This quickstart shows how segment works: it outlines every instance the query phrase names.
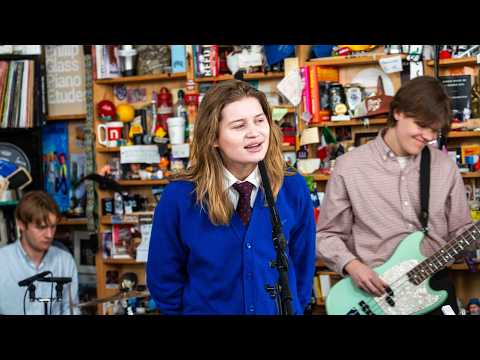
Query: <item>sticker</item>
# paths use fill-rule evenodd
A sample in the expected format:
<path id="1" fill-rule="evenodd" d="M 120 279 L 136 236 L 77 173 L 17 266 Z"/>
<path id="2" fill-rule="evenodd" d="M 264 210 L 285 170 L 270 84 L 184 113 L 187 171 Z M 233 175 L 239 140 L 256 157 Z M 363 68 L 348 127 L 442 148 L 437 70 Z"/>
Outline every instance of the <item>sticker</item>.
<path id="1" fill-rule="evenodd" d="M 115 88 L 113 89 L 115 97 L 120 101 L 122 101 L 126 99 L 127 95 L 127 88 L 123 85 L 118 85 L 113 87 Z"/>
<path id="2" fill-rule="evenodd" d="M 132 103 L 145 102 L 146 100 L 146 89 L 144 88 L 129 88 L 127 91 L 127 98 L 128 103 Z"/>

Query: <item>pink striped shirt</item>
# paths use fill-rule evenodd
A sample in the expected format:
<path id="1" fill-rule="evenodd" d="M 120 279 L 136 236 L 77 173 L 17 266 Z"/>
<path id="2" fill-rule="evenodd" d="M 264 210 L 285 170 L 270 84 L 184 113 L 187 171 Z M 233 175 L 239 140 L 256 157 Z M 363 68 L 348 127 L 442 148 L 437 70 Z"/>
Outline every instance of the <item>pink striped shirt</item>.
<path id="1" fill-rule="evenodd" d="M 337 159 L 334 171 L 327 185 L 325 197 L 322 202 L 317 228 L 317 257 L 335 272 L 342 274 L 344 266 L 352 260 L 357 259 L 371 267 L 376 267 L 386 262 L 400 242 L 408 235 L 421 227 L 418 215 L 420 211 L 419 179 L 420 155 L 411 158 L 403 170 L 394 154 L 379 135 L 376 139 L 349 152 Z M 463 181 L 456 165 L 451 159 L 436 148 L 431 147 L 431 164 L 428 235 L 422 242 L 421 251 L 426 256 L 430 256 L 448 241 L 453 239 L 472 224 Z"/>

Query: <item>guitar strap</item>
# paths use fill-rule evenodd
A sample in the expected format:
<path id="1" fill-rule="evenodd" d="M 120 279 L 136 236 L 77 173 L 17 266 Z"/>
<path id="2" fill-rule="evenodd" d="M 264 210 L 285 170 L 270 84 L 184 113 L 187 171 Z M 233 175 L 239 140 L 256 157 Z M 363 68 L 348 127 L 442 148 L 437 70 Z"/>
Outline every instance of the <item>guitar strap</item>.
<path id="1" fill-rule="evenodd" d="M 421 231 L 427 236 L 428 230 L 428 223 L 429 201 L 430 179 L 430 152 L 428 146 L 425 146 L 423 150 L 422 149 L 420 168 L 420 199 L 421 209 L 419 218 L 422 227 Z"/>

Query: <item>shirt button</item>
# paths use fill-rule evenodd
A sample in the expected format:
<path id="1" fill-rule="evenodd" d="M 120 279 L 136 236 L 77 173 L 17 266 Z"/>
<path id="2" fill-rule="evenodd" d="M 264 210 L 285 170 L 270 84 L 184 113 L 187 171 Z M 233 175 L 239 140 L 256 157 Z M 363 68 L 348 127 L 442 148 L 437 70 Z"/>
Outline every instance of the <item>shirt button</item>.
<path id="1" fill-rule="evenodd" d="M 252 304 L 249 308 L 250 313 L 251 312 L 254 312 L 255 310 L 255 308 Z"/>
<path id="2" fill-rule="evenodd" d="M 253 278 L 253 273 L 251 272 L 250 271 L 247 275 L 248 278 L 251 279 Z"/>
<path id="3" fill-rule="evenodd" d="M 247 243 L 246 246 L 248 249 L 251 249 L 252 246 L 251 243 Z"/>
<path id="4" fill-rule="evenodd" d="M 408 206 L 408 202 L 406 201 L 404 202 L 405 206 Z"/>
<path id="5" fill-rule="evenodd" d="M 401 180 L 405 180 L 405 177 L 403 176 L 402 175 Z"/>
<path id="6" fill-rule="evenodd" d="M 383 160 L 387 160 L 387 157 L 385 156 L 384 155 Z"/>

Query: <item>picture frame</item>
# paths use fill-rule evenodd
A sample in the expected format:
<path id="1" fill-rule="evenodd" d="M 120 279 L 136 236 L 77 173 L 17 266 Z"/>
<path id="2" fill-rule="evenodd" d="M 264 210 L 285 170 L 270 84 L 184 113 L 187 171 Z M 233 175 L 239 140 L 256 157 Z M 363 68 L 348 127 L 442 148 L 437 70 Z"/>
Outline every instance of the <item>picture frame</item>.
<path id="1" fill-rule="evenodd" d="M 97 246 L 96 239 L 91 239 L 90 237 L 92 233 L 87 231 L 73 231 L 74 257 L 76 262 L 77 268 L 79 273 L 86 274 L 96 274 L 95 259 L 96 250 Z"/>
<path id="2" fill-rule="evenodd" d="M 354 136 L 354 146 L 357 147 L 365 144 L 372 140 L 373 140 L 378 136 L 378 132 L 363 132 L 359 133 L 355 133 Z"/>

